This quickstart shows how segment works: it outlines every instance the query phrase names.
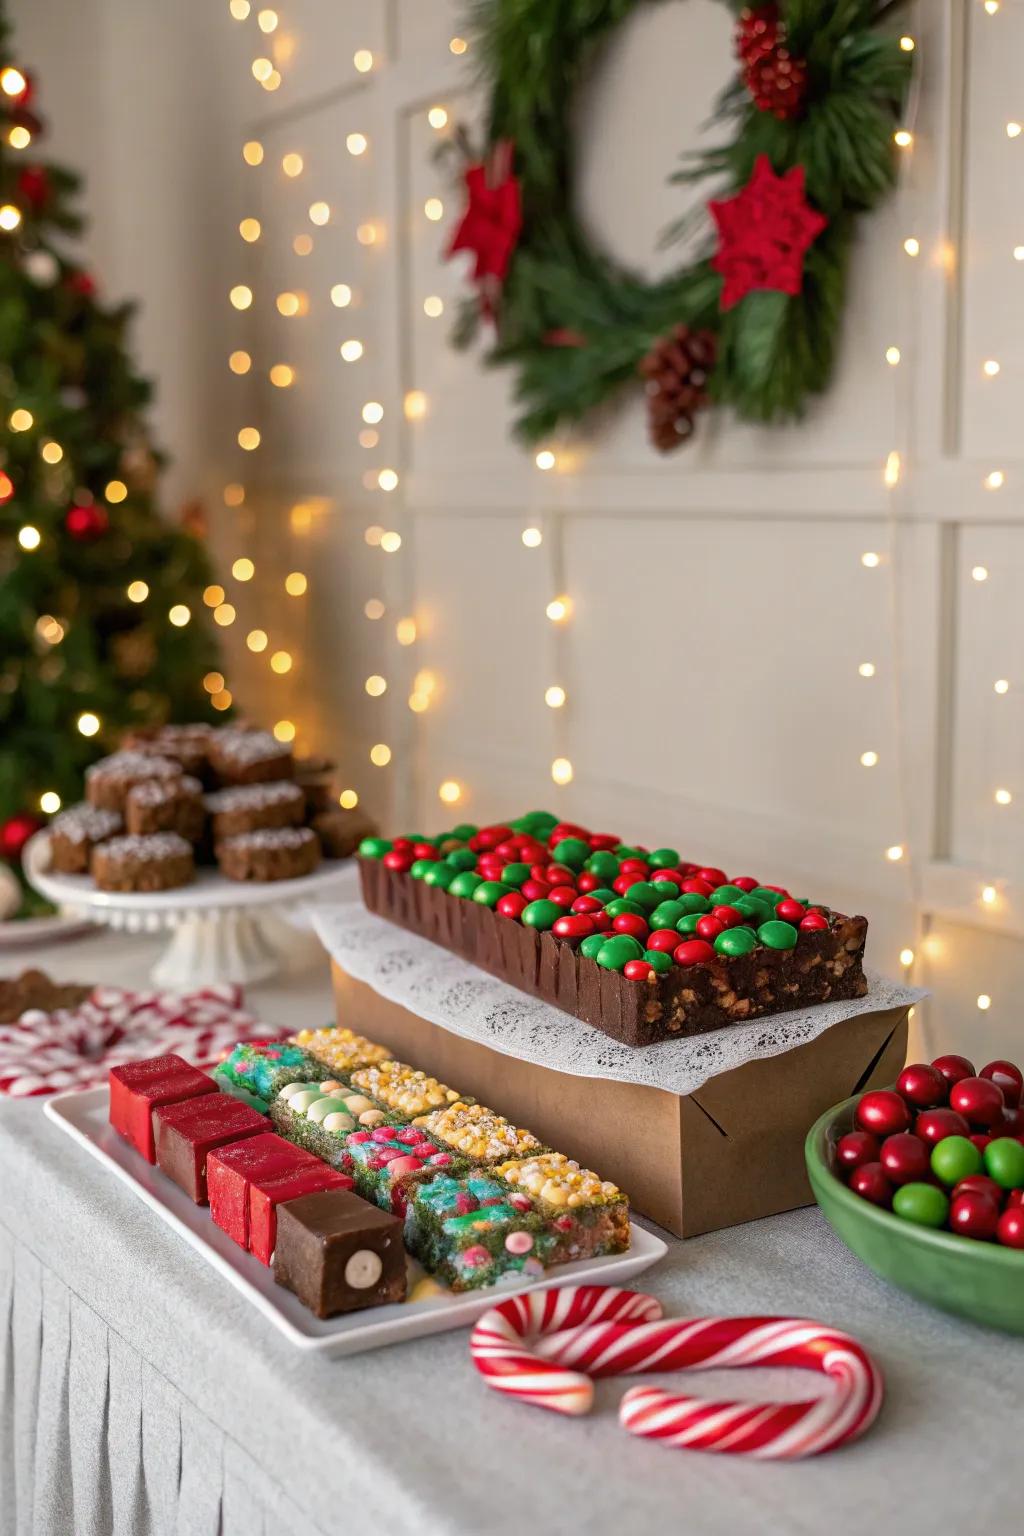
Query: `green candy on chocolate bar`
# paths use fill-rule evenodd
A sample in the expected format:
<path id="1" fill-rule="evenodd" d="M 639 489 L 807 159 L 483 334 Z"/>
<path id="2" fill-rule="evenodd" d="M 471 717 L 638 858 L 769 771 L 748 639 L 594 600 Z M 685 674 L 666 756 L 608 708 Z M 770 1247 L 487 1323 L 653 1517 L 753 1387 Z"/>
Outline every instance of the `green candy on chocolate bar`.
<path id="1" fill-rule="evenodd" d="M 446 861 L 456 872 L 474 871 L 478 856 L 470 849 L 455 849 L 446 856 Z"/>
<path id="2" fill-rule="evenodd" d="M 482 877 L 471 870 L 463 869 L 457 873 L 448 888 L 450 894 L 464 898 L 471 898 L 479 885 L 483 883 Z"/>
<path id="3" fill-rule="evenodd" d="M 377 837 L 366 837 L 360 842 L 358 850 L 360 856 L 377 859 L 381 858 L 392 849 L 392 842 L 388 839 Z"/>
<path id="4" fill-rule="evenodd" d="M 604 968 L 620 972 L 629 960 L 643 958 L 643 947 L 637 940 L 626 934 L 617 934 L 611 937 L 606 938 L 596 956 L 597 963 Z"/>
<path id="5" fill-rule="evenodd" d="M 595 933 L 585 937 L 580 943 L 578 952 L 588 958 L 595 960 L 607 937 L 605 933 Z"/>
<path id="6" fill-rule="evenodd" d="M 482 905 L 494 907 L 503 895 L 509 894 L 513 888 L 507 884 L 496 880 L 484 880 L 472 891 L 472 900 Z"/>
<path id="7" fill-rule="evenodd" d="M 457 876 L 458 872 L 448 862 L 438 862 L 432 864 L 423 877 L 425 885 L 434 886 L 447 891 Z"/>

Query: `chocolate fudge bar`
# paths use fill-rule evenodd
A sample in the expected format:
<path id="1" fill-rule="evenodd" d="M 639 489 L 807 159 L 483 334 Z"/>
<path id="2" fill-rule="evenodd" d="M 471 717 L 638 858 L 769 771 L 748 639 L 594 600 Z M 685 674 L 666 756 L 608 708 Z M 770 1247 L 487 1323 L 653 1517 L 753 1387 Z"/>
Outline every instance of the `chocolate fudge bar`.
<path id="1" fill-rule="evenodd" d="M 532 1132 L 518 1128 L 482 1105 L 458 1102 L 445 1108 L 414 1118 L 413 1125 L 425 1130 L 440 1143 L 459 1152 L 475 1164 L 493 1164 L 537 1154 L 545 1150 L 542 1144 Z"/>
<path id="2" fill-rule="evenodd" d="M 722 869 L 683 859 L 676 849 L 627 846 L 616 835 L 596 833 L 535 811 L 509 823 L 480 828 L 464 824 L 436 837 L 365 838 L 358 859 L 363 897 L 367 908 L 453 951 L 532 995 L 540 997 L 625 1043 L 636 1046 L 703 1032 L 813 1003 L 863 996 L 868 988 L 862 965 L 868 924 L 743 874 L 729 879 Z"/>
<path id="3" fill-rule="evenodd" d="M 156 1162 L 153 1115 L 158 1107 L 173 1104 L 216 1093 L 216 1085 L 209 1076 L 184 1061 L 180 1056 L 170 1054 L 139 1060 L 111 1068 L 109 1072 L 109 1120 L 114 1129 L 125 1139 L 151 1164 Z"/>
<path id="4" fill-rule="evenodd" d="M 373 1099 L 335 1080 L 322 1083 L 295 1083 L 287 1085 L 270 1106 L 271 1117 L 280 1134 L 335 1167 L 346 1170 L 352 1162 L 344 1148 L 348 1135 L 357 1130 L 371 1130 L 381 1125 L 399 1125 L 405 1123 L 401 1116 L 389 1113 Z"/>
<path id="5" fill-rule="evenodd" d="M 118 812 L 83 803 L 68 808 L 53 818 L 48 827 L 53 870 L 63 873 L 88 873 L 93 847 L 119 834 L 123 829 L 123 820 Z"/>
<path id="6" fill-rule="evenodd" d="M 223 1090 L 250 1103 L 257 1100 L 253 1107 L 267 1106 L 285 1086 L 297 1081 L 305 1083 L 315 1082 L 330 1076 L 329 1069 L 300 1046 L 284 1041 L 240 1042 L 213 1071 L 218 1085 Z"/>
<path id="7" fill-rule="evenodd" d="M 256 1177 L 271 1178 L 299 1167 L 308 1166 L 315 1162 L 312 1155 L 272 1132 L 265 1132 L 213 1149 L 207 1158 L 207 1184 L 211 1216 L 214 1222 L 245 1250 L 249 1248 L 249 1182 Z"/>
<path id="8" fill-rule="evenodd" d="M 453 1291 L 459 1292 L 491 1285 L 503 1274 L 540 1275 L 548 1263 L 556 1262 L 562 1237 L 537 1211 L 532 1200 L 491 1175 L 476 1171 L 458 1179 L 442 1173 L 410 1189 L 404 1217 L 404 1241 L 409 1252 Z"/>
<path id="9" fill-rule="evenodd" d="M 206 1204 L 208 1197 L 206 1166 L 207 1154 L 216 1147 L 268 1131 L 268 1120 L 257 1111 L 220 1093 L 215 1092 L 200 1099 L 162 1105 L 155 1110 L 156 1160 L 161 1169 L 188 1194 L 196 1204 Z"/>
<path id="10" fill-rule="evenodd" d="M 390 1058 L 391 1052 L 385 1047 L 368 1040 L 345 1027 L 326 1027 L 318 1030 L 304 1030 L 290 1037 L 290 1042 L 301 1047 L 326 1068 L 330 1075 L 345 1076 L 360 1067 L 382 1062 Z"/>
<path id="11" fill-rule="evenodd" d="M 274 1258 L 274 1274 L 277 1282 L 291 1290 L 321 1319 L 358 1309 L 404 1300 L 406 1289 L 406 1261 L 401 1222 L 350 1193 L 332 1189 L 289 1201 L 279 1207 L 277 1241 Z"/>
<path id="12" fill-rule="evenodd" d="M 341 1173 L 315 1158 L 308 1166 L 294 1168 L 270 1177 L 258 1175 L 252 1178 L 249 1185 L 249 1251 L 266 1266 L 270 1265 L 276 1243 L 278 1210 L 281 1205 L 290 1201 L 329 1190 L 352 1191 L 353 1178 Z"/>

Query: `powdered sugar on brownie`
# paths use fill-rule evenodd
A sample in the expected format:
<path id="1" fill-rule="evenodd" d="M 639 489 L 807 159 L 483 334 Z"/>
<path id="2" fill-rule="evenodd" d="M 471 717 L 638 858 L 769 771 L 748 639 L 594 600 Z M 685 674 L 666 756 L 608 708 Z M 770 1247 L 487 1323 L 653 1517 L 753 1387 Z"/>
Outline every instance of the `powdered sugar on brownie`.
<path id="1" fill-rule="evenodd" d="M 227 729 L 215 737 L 217 756 L 228 762 L 244 765 L 275 758 L 292 756 L 290 745 L 278 741 L 271 733 L 259 730 L 246 732 Z"/>
<path id="2" fill-rule="evenodd" d="M 246 849 L 266 851 L 273 851 L 279 849 L 301 849 L 317 842 L 316 835 L 311 829 L 303 827 L 291 827 L 275 829 L 261 829 L 251 832 L 238 834 L 225 840 L 221 847 L 228 849 Z"/>
<path id="3" fill-rule="evenodd" d="M 122 829 L 122 818 L 117 812 L 96 807 L 84 803 L 69 808 L 56 816 L 50 823 L 50 831 L 72 842 L 98 842 L 109 838 Z"/>
<path id="4" fill-rule="evenodd" d="M 293 782 L 286 780 L 278 780 L 267 782 L 226 788 L 206 795 L 204 801 L 207 811 L 211 814 L 262 809 L 269 806 L 294 802 L 303 794 Z"/>
<path id="5" fill-rule="evenodd" d="M 146 835 L 123 835 L 103 844 L 102 849 L 106 858 L 121 859 L 146 860 L 175 858 L 192 853 L 191 845 L 177 833 L 163 832 Z"/>
<path id="6" fill-rule="evenodd" d="M 153 806 L 164 804 L 175 799 L 181 795 L 197 796 L 201 793 L 202 787 L 200 781 L 189 775 L 182 775 L 165 779 L 150 779 L 133 786 L 130 792 L 130 798 L 136 805 Z"/>
<path id="7" fill-rule="evenodd" d="M 86 781 L 98 777 L 123 778 L 175 778 L 181 775 L 181 765 L 169 759 L 134 751 L 121 751 L 101 759 L 86 770 Z"/>

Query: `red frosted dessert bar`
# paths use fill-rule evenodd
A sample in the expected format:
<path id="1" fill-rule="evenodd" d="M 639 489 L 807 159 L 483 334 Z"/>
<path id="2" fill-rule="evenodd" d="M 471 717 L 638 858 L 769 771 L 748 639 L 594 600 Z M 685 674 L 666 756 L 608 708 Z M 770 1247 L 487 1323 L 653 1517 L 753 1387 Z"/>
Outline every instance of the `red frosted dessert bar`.
<path id="1" fill-rule="evenodd" d="M 269 1178 L 258 1177 L 250 1181 L 249 1210 L 249 1251 L 265 1265 L 270 1265 L 276 1243 L 277 1221 L 277 1206 L 304 1196 L 330 1190 L 352 1190 L 354 1182 L 352 1178 L 331 1168 L 310 1154 L 310 1165 L 296 1168 Z"/>
<path id="2" fill-rule="evenodd" d="M 198 1204 L 207 1204 L 206 1158 L 210 1151 L 227 1143 L 266 1132 L 268 1128 L 267 1118 L 247 1105 L 226 1095 L 215 1093 L 201 1099 L 159 1106 L 155 1113 L 156 1159 L 162 1170 Z"/>
<path id="3" fill-rule="evenodd" d="M 137 1061 L 112 1068 L 109 1073 L 109 1120 L 114 1129 L 125 1139 L 151 1164 L 156 1162 L 154 1134 L 153 1112 L 158 1107 L 218 1092 L 216 1086 L 209 1076 L 190 1065 L 177 1055 L 171 1054 Z"/>
<path id="4" fill-rule="evenodd" d="M 211 1215 L 215 1223 L 245 1250 L 249 1245 L 249 1182 L 256 1177 L 272 1178 L 296 1168 L 308 1166 L 317 1161 L 312 1155 L 276 1134 L 268 1131 L 220 1147 L 211 1152 L 207 1160 L 207 1184 Z"/>

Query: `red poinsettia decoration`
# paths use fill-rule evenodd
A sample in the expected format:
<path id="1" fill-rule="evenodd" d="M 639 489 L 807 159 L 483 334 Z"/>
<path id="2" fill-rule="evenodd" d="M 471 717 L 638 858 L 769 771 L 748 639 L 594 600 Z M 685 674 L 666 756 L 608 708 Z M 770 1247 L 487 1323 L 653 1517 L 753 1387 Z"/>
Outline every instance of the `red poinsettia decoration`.
<path id="1" fill-rule="evenodd" d="M 727 311 L 753 290 L 777 290 L 795 296 L 801 292 L 805 252 L 828 223 L 826 217 L 807 203 L 805 195 L 805 171 L 798 165 L 778 177 L 765 154 L 757 158 L 749 183 L 731 199 L 709 202 L 709 209 L 718 229 L 719 243 L 711 266 L 724 277 L 720 308 Z"/>
<path id="2" fill-rule="evenodd" d="M 464 175 L 468 204 L 446 252 L 449 257 L 459 251 L 468 250 L 475 255 L 473 278 L 480 287 L 483 306 L 490 313 L 507 273 L 522 227 L 520 185 L 513 171 L 513 146 L 510 141 L 499 141 L 487 161 L 470 165 Z"/>

